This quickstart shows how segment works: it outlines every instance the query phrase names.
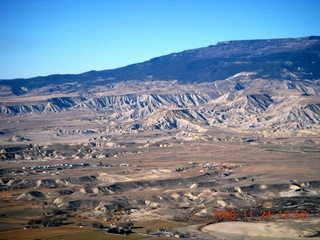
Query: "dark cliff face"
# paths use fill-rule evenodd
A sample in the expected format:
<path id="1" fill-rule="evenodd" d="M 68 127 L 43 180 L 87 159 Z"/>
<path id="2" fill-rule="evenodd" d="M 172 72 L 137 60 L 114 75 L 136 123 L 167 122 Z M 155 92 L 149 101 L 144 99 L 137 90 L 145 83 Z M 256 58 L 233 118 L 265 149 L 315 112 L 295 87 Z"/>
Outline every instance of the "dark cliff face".
<path id="1" fill-rule="evenodd" d="M 233 41 L 222 42 L 212 46 L 175 53 L 155 58 L 145 62 L 127 66 L 119 69 L 87 73 L 83 74 L 84 77 L 99 77 L 116 80 L 144 80 L 148 79 L 161 80 L 177 80 L 181 83 L 208 82 L 218 80 L 222 80 L 241 72 L 256 72 L 258 78 L 274 78 L 290 80 L 307 79 L 311 80 L 320 78 L 320 71 L 318 67 L 320 64 L 320 40 L 314 37 L 307 38 L 287 39 L 259 40 Z M 293 74 L 284 75 L 284 72 L 292 72 Z"/>
<path id="2" fill-rule="evenodd" d="M 44 77 L 38 77 L 27 79 L 17 79 L 8 81 L 0 80 L 0 86 L 7 86 L 11 88 L 13 93 L 17 95 L 22 95 L 25 93 L 24 88 L 29 90 L 46 86 L 50 84 L 59 85 L 67 83 L 72 83 L 81 84 L 69 88 L 69 91 L 76 91 L 82 88 L 98 85 L 103 85 L 112 82 L 131 80 L 177 80 L 181 83 L 192 83 L 207 82 L 225 79 L 241 72 L 254 72 L 257 78 L 284 80 L 314 80 L 320 78 L 320 41 L 319 37 L 313 36 L 312 37 L 262 40 L 252 40 L 230 41 L 223 42 L 203 48 L 188 50 L 178 53 L 174 53 L 164 56 L 158 57 L 142 63 L 134 64 L 117 69 L 100 71 L 92 71 L 76 75 L 52 75 Z"/>

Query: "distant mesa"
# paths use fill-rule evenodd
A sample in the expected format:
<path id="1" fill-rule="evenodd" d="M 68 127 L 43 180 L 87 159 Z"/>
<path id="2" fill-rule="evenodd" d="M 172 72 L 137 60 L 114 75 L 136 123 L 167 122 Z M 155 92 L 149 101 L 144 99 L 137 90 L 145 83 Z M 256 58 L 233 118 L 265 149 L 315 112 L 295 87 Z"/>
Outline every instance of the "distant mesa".
<path id="1" fill-rule="evenodd" d="M 18 95 L 26 94 L 36 88 L 41 88 L 53 84 L 61 87 L 51 90 L 77 91 L 80 86 L 74 85 L 76 83 L 81 84 L 81 88 L 89 87 L 95 85 L 101 85 L 113 82 L 132 80 L 177 80 L 181 83 L 205 82 L 225 79 L 241 72 L 256 72 L 259 78 L 283 78 L 281 72 L 286 71 L 294 72 L 303 67 L 303 72 L 300 69 L 298 77 L 294 74 L 285 76 L 285 79 L 305 79 L 314 80 L 320 78 L 320 71 L 318 67 L 320 64 L 319 56 L 320 48 L 320 36 L 309 36 L 311 37 L 256 40 L 226 41 L 207 47 L 189 50 L 184 51 L 154 58 L 148 61 L 111 70 L 95 71 L 91 71 L 76 75 L 52 75 L 45 77 L 38 77 L 27 79 L 16 79 L 9 81 L 0 81 L 0 87 L 9 86 L 13 94 Z"/>
<path id="2" fill-rule="evenodd" d="M 58 139 L 68 135 L 92 135 L 105 133 L 104 131 L 115 133 L 131 133 L 151 131 L 176 130 L 190 133 L 198 133 L 193 136 L 176 136 L 189 139 L 203 138 L 200 133 L 206 132 L 208 127 L 226 127 L 238 129 L 266 129 L 266 133 L 304 131 L 304 134 L 318 134 L 320 121 L 320 104 L 319 100 L 320 84 L 320 40 L 318 35 L 309 37 L 257 40 L 225 41 L 208 47 L 193 49 L 154 58 L 148 61 L 110 70 L 88 72 L 75 75 L 54 75 L 26 79 L 0 80 L 0 115 L 15 115 L 60 114 L 70 110 L 75 117 L 81 111 L 88 111 L 90 118 L 74 120 L 100 123 L 105 129 L 66 131 L 59 131 L 55 134 Z M 96 147 L 104 145 L 113 149 L 121 145 L 92 140 L 87 147 Z M 8 142 L 24 142 L 30 140 L 21 136 L 13 136 Z M 104 155 L 91 155 L 97 157 L 104 157 Z M 0 136 L 6 134 L 3 130 Z"/>

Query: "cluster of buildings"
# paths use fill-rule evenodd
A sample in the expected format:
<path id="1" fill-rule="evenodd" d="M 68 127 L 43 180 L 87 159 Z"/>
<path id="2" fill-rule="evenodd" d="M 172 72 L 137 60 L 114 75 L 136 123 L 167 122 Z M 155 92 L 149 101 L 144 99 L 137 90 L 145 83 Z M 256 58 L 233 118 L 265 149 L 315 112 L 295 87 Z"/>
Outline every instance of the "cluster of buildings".
<path id="1" fill-rule="evenodd" d="M 25 166 L 21 168 L 24 170 L 30 170 L 34 172 L 40 172 L 47 173 L 47 171 L 54 170 L 59 171 L 65 169 L 71 169 L 81 167 L 90 167 L 94 168 L 99 167 L 116 167 L 115 165 L 111 164 L 105 164 L 101 162 L 99 164 L 79 163 L 67 163 L 51 164 L 43 165 Z M 130 165 L 126 163 L 123 163 L 119 164 L 119 167 L 129 167 Z M 60 175 L 56 172 L 57 174 L 55 175 Z"/>
<path id="2" fill-rule="evenodd" d="M 21 169 L 26 170 L 33 170 L 37 171 L 46 170 L 52 170 L 56 169 L 57 170 L 61 170 L 66 168 L 83 167 L 88 167 L 91 165 L 87 163 L 59 163 L 61 164 L 57 164 L 39 165 L 29 166 L 25 166 Z"/>

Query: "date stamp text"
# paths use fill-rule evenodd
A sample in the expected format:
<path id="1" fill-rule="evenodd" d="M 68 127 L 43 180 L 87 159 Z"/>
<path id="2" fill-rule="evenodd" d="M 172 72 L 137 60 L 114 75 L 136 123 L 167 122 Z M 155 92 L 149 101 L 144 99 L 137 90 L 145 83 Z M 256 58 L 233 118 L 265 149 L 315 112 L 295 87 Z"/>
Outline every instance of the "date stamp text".
<path id="1" fill-rule="evenodd" d="M 211 218 L 218 220 L 232 220 L 241 219 L 245 220 L 246 219 L 250 220 L 251 219 L 270 220 L 275 218 L 280 219 L 294 219 L 296 220 L 301 219 L 299 220 L 307 219 L 308 214 L 306 210 L 296 210 L 292 211 L 286 210 L 281 210 L 275 213 L 276 212 L 272 212 L 269 210 L 260 210 L 259 212 L 255 212 L 255 213 L 251 210 L 245 210 L 240 212 L 235 210 L 213 210 L 213 217 Z"/>

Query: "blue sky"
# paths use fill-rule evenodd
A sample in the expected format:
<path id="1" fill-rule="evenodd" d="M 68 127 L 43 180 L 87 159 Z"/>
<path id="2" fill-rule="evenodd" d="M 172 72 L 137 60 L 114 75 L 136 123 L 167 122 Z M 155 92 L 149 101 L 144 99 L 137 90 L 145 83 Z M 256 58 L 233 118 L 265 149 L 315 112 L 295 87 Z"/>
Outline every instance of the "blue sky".
<path id="1" fill-rule="evenodd" d="M 0 79 L 23 78 L 67 73 L 74 74 L 92 70 L 101 70 L 110 69 L 148 60 L 155 57 L 194 48 L 203 47 L 214 44 L 219 41 L 231 40 L 298 37 L 313 35 L 320 35 L 320 0 L 314 0 L 207 0 L 0 0 Z"/>

